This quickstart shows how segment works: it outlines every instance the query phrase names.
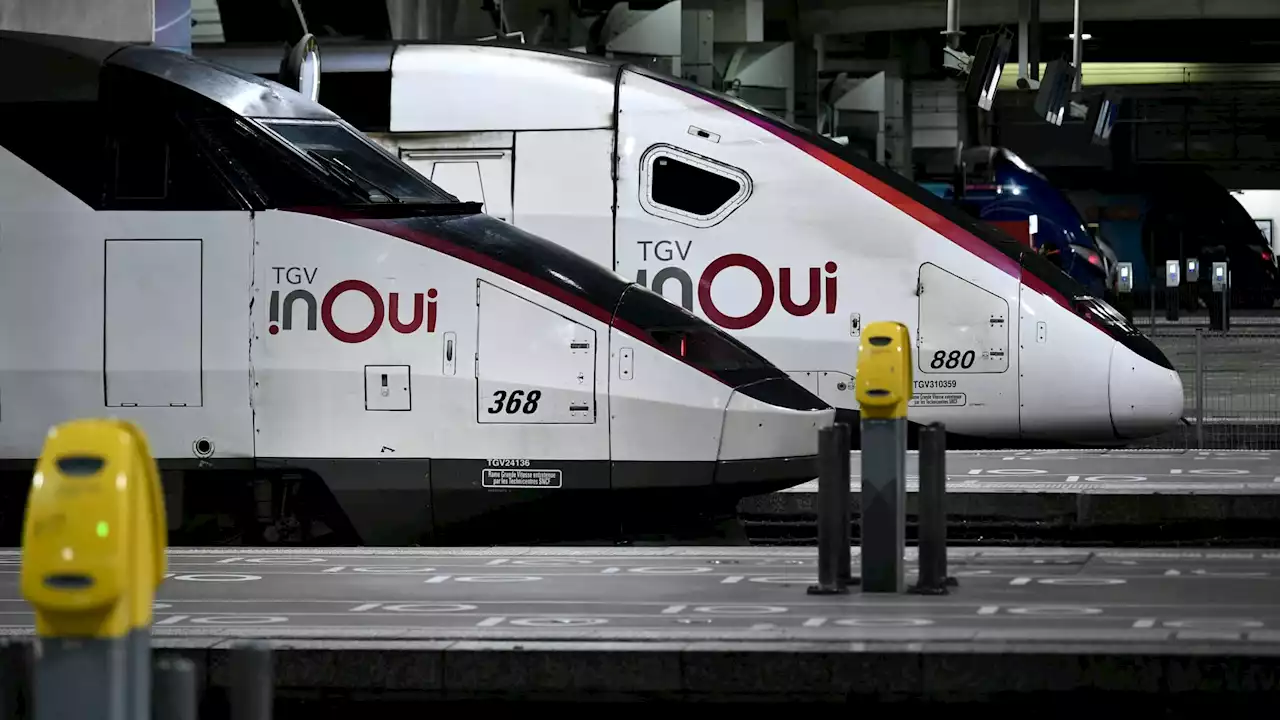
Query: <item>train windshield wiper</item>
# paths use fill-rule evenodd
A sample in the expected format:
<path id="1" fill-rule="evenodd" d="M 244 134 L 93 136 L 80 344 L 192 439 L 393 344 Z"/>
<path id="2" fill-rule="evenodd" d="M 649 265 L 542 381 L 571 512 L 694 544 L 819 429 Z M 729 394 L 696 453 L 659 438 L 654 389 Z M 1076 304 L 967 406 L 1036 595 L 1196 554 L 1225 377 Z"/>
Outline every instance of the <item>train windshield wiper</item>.
<path id="1" fill-rule="evenodd" d="M 396 203 L 402 203 L 400 199 L 382 187 L 357 173 L 344 163 L 337 159 L 310 149 L 306 153 L 321 164 L 327 170 L 350 188 L 355 190 L 373 203 L 385 202 Z M 386 201 L 380 201 L 376 198 L 380 194 Z M 366 185 L 377 192 L 371 192 L 366 189 Z"/>

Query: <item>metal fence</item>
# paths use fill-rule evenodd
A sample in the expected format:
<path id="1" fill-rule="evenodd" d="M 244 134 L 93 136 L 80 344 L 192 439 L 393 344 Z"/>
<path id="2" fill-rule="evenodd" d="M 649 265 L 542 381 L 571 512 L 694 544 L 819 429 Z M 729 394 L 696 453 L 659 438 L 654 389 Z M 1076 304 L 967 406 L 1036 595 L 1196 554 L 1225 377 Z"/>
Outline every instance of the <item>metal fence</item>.
<path id="1" fill-rule="evenodd" d="M 1166 355 L 1180 374 L 1184 388 L 1184 421 L 1181 427 L 1161 436 L 1134 443 L 1133 447 L 1193 449 L 1280 449 L 1280 325 L 1267 324 L 1233 328 L 1225 332 L 1214 332 L 1191 323 L 1152 324 L 1152 339 Z"/>

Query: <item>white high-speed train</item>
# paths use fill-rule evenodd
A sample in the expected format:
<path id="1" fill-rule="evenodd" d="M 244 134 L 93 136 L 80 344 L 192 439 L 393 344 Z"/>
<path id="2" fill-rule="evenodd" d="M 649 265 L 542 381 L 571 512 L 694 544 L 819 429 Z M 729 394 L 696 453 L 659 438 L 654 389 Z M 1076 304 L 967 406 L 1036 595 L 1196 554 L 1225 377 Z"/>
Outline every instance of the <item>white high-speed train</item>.
<path id="1" fill-rule="evenodd" d="M 1026 441 L 1111 443 L 1157 434 L 1178 425 L 1183 407 L 1183 385 L 1167 358 L 1123 317 L 1039 256 L 889 170 L 826 139 L 705 88 L 628 64 L 579 54 L 488 44 L 346 44 L 323 45 L 321 99 L 428 178 L 462 198 L 483 202 L 487 212 L 616 269 L 734 334 L 841 411 L 856 411 L 852 377 L 861 324 L 888 318 L 908 324 L 915 337 L 915 393 L 908 416 L 915 423 L 942 421 L 953 434 Z M 266 77 L 275 72 L 277 48 L 207 46 L 196 52 Z"/>
<path id="2" fill-rule="evenodd" d="M 818 429 L 832 422 L 835 410 L 734 338 L 595 262 L 484 214 L 429 182 L 326 109 L 283 86 L 166 49 L 0 31 L 0 100 L 0 454 L 10 471 L 1 485 L 6 536 L 16 534 L 33 463 L 50 426 L 73 418 L 112 415 L 140 422 L 162 467 L 173 527 L 205 514 L 249 520 L 236 531 L 276 540 L 324 541 L 325 527 L 367 544 L 406 544 L 444 538 L 451 527 L 490 531 L 522 510 L 534 514 L 551 537 L 571 526 L 617 523 L 612 509 L 637 507 L 652 493 L 666 513 L 705 500 L 724 503 L 814 477 Z"/>

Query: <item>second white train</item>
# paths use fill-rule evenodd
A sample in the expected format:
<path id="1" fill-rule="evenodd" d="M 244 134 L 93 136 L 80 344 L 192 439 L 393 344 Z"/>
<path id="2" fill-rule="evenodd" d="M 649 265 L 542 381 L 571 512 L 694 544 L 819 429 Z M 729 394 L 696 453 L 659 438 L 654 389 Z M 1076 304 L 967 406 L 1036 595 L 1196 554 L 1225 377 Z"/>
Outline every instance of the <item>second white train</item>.
<path id="1" fill-rule="evenodd" d="M 734 334 L 842 412 L 856 412 L 852 378 L 861 325 L 872 320 L 893 319 L 909 325 L 915 338 L 915 395 L 908 415 L 914 423 L 945 422 L 948 431 L 1000 441 L 1118 443 L 1171 430 L 1180 422 L 1184 393 L 1179 376 L 1163 353 L 1115 311 L 1030 250 L 952 207 L 913 183 L 834 142 L 705 88 L 625 63 L 577 54 L 486 44 L 324 45 L 321 99 L 428 178 L 464 199 L 483 202 L 487 212 L 612 267 Z M 197 52 L 269 77 L 278 65 L 278 48 L 200 47 Z"/>

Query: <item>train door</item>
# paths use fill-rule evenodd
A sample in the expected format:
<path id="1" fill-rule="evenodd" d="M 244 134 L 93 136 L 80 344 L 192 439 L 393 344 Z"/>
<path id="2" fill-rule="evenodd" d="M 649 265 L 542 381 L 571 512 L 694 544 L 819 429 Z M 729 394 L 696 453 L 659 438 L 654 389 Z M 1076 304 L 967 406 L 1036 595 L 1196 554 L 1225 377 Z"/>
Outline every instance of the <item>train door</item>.
<path id="1" fill-rule="evenodd" d="M 1010 346 L 1012 333 L 1009 305 L 1004 298 L 937 265 L 925 263 L 920 266 L 918 283 L 919 307 L 913 375 L 915 387 L 909 413 L 916 422 L 943 422 L 950 431 L 984 433 L 996 432 L 1007 433 L 1017 431 L 1017 373 Z"/>
<path id="2" fill-rule="evenodd" d="M 512 200 L 513 152 L 509 138 L 506 147 L 441 147 L 421 148 L 416 144 L 400 149 L 401 158 L 412 168 L 461 200 L 483 203 L 482 211 L 506 222 L 515 223 Z M 510 138 L 513 133 L 496 133 Z M 497 143 L 478 143 L 488 145 Z"/>
<path id="3" fill-rule="evenodd" d="M 585 461 L 607 461 L 609 456 L 607 394 L 598 392 L 597 377 L 604 375 L 596 366 L 608 356 L 607 341 L 596 330 L 492 283 L 477 281 L 477 300 L 479 307 L 476 359 L 476 422 L 490 427 L 496 448 L 503 448 L 498 457 L 566 459 L 569 466 Z M 577 484 L 608 486 L 607 473 L 575 472 L 573 467 L 551 468 L 554 478 L 537 480 L 531 487 L 554 487 Z"/>

